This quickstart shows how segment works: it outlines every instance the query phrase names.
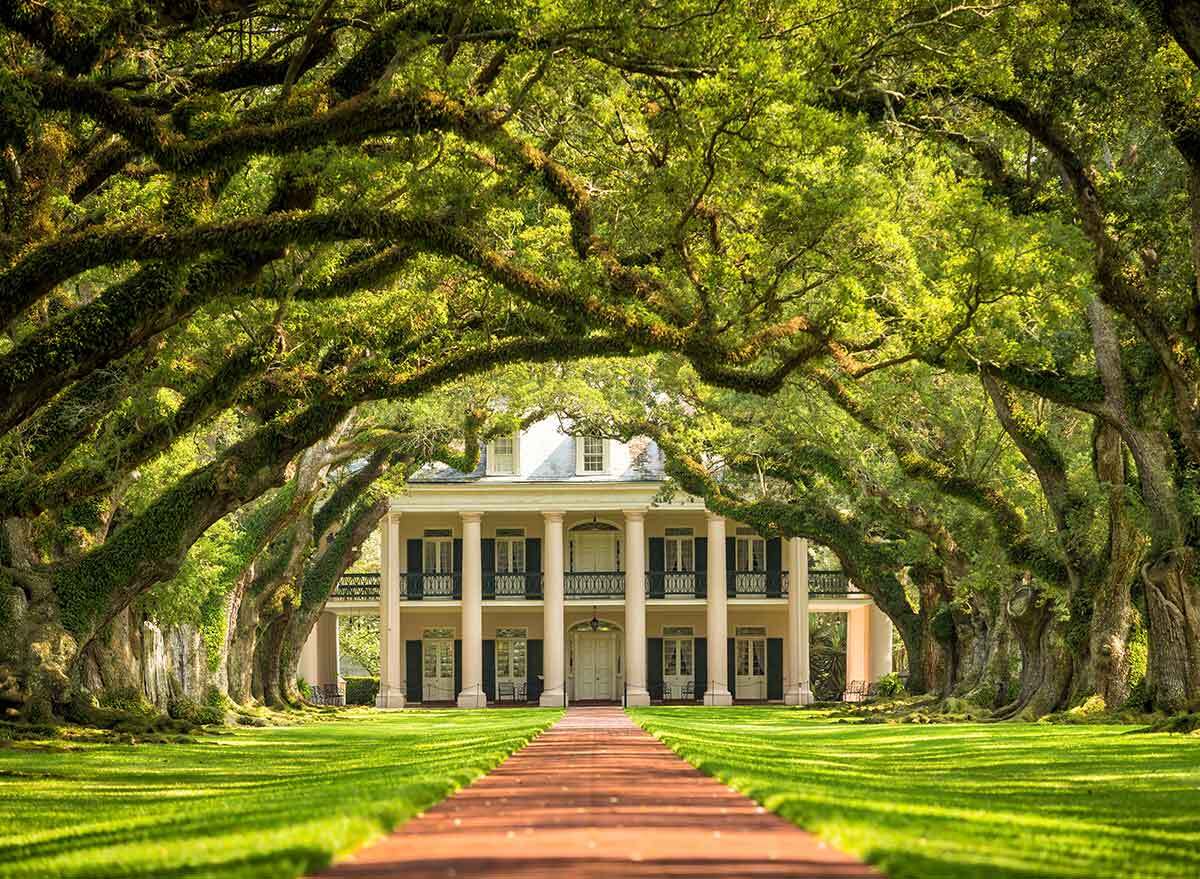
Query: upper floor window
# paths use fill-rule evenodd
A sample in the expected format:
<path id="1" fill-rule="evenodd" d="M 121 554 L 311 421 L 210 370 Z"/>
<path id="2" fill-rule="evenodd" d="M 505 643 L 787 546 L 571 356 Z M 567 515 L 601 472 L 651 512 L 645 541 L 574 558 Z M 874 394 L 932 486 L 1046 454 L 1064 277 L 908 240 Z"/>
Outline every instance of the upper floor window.
<path id="1" fill-rule="evenodd" d="M 488 475 L 515 475 L 520 471 L 519 452 L 519 432 L 510 435 L 498 436 L 489 442 L 487 453 L 487 466 L 486 471 Z"/>
<path id="2" fill-rule="evenodd" d="M 609 458 L 608 441 L 604 438 L 584 436 L 577 440 L 577 473 L 582 474 L 597 474 L 606 473 L 609 468 Z"/>
<path id="3" fill-rule="evenodd" d="M 693 533 L 691 528 L 667 528 L 665 534 L 665 569 L 669 572 L 689 572 L 694 570 L 694 550 Z"/>
<path id="4" fill-rule="evenodd" d="M 423 548 L 423 572 L 429 574 L 448 574 L 453 572 L 453 540 L 449 529 L 426 529 L 424 533 Z"/>
<path id="5" fill-rule="evenodd" d="M 738 529 L 738 534 L 736 540 L 736 553 L 735 568 L 739 571 L 764 571 L 766 567 L 766 549 L 765 540 L 747 529 Z"/>
<path id="6" fill-rule="evenodd" d="M 496 550 L 495 569 L 498 574 L 525 572 L 525 544 L 524 529 L 498 528 L 496 534 L 495 544 Z"/>

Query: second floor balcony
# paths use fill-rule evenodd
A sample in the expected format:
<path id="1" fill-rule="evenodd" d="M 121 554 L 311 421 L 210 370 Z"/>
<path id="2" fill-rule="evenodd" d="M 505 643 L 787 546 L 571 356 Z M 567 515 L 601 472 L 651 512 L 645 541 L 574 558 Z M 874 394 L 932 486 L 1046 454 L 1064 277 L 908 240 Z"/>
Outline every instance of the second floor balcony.
<path id="1" fill-rule="evenodd" d="M 483 600 L 541 600 L 544 596 L 544 575 L 540 572 L 482 572 Z M 647 598 L 654 600 L 703 599 L 707 597 L 707 576 L 705 572 L 683 571 L 648 571 L 645 576 Z M 625 597 L 626 574 L 620 571 L 564 572 L 564 598 L 569 599 L 621 599 Z M 726 576 L 727 596 L 731 598 L 782 598 L 788 595 L 789 573 L 779 571 L 731 571 Z M 402 575 L 402 598 L 409 600 L 457 600 L 462 598 L 462 573 L 419 572 Z M 380 574 L 372 572 L 344 574 L 330 597 L 334 601 L 378 602 L 380 594 Z M 861 595 L 841 570 L 809 570 L 809 594 L 811 599 L 824 599 Z"/>

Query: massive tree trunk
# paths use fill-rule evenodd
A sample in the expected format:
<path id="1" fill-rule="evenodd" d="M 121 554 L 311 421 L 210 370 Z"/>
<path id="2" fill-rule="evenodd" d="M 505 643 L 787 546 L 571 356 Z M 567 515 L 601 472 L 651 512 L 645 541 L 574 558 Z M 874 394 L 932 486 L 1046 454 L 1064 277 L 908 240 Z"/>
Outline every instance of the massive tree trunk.
<path id="1" fill-rule="evenodd" d="M 1008 605 L 1008 616 L 1021 653 L 1021 671 L 1017 699 L 997 711 L 997 717 L 1034 719 L 1066 707 L 1075 674 L 1075 659 L 1068 645 L 1064 622 L 1060 619 L 1054 602 L 1028 586 L 1016 591 Z"/>
<path id="2" fill-rule="evenodd" d="M 956 694 L 968 701 L 986 708 L 997 709 L 1009 701 L 1009 695 L 1012 684 L 1011 632 L 1006 613 L 1009 596 L 1006 592 L 999 595 L 986 597 L 976 594 L 972 596 L 968 623 L 972 631 L 969 650 L 965 651 L 960 667 L 960 675 L 956 685 Z"/>
<path id="3" fill-rule="evenodd" d="M 335 430 L 350 409 L 342 405 L 317 405 L 288 418 L 273 422 L 230 448 L 222 458 L 185 476 L 142 513 L 118 528 L 101 546 L 79 558 L 59 562 L 46 573 L 34 569 L 35 559 L 7 570 L 24 595 L 25 609 L 13 633 L 18 643 L 28 645 L 22 655 L 0 672 L 19 679 L 11 691 L 20 693 L 40 714 L 71 699 L 80 680 L 81 658 L 91 641 L 141 594 L 177 573 L 193 543 L 218 519 L 284 481 L 286 464 L 295 454 Z"/>
<path id="4" fill-rule="evenodd" d="M 1200 587 L 1197 582 L 1198 570 L 1196 552 L 1189 548 L 1166 552 L 1142 567 L 1142 577 L 1145 587 L 1150 647 L 1147 682 L 1155 707 L 1170 712 L 1196 709 L 1200 704 Z"/>

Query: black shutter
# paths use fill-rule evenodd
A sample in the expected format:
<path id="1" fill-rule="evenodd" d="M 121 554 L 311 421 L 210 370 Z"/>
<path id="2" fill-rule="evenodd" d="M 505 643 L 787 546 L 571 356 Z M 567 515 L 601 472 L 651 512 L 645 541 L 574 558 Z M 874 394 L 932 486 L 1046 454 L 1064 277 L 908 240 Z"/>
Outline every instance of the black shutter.
<path id="1" fill-rule="evenodd" d="M 703 598 L 707 597 L 707 573 L 708 561 L 707 538 L 699 537 L 694 540 L 696 579 L 696 598 Z"/>
<path id="2" fill-rule="evenodd" d="M 452 595 L 454 599 L 461 599 L 462 595 L 461 591 L 462 577 L 463 549 L 463 542 L 461 538 L 456 538 L 453 540 L 452 585 Z"/>
<path id="3" fill-rule="evenodd" d="M 419 539 L 408 539 L 407 544 L 407 596 L 409 600 L 420 600 L 422 596 L 422 580 L 421 575 L 423 568 L 423 541 Z"/>
<path id="4" fill-rule="evenodd" d="M 526 599 L 542 598 L 541 571 L 541 538 L 530 537 L 525 539 L 525 561 L 527 574 L 525 584 Z"/>
<path id="5" fill-rule="evenodd" d="M 483 689 L 489 701 L 495 701 L 496 697 L 495 681 L 496 677 L 496 647 L 495 640 L 487 639 L 482 641 L 483 649 L 482 657 L 483 667 Z"/>
<path id="6" fill-rule="evenodd" d="M 783 700 L 783 638 L 767 638 L 767 699 L 772 700 Z"/>
<path id="7" fill-rule="evenodd" d="M 482 587 L 484 599 L 495 598 L 495 574 L 496 543 L 494 538 L 482 538 L 481 543 L 481 563 L 483 579 Z"/>
<path id="8" fill-rule="evenodd" d="M 543 641 L 539 639 L 528 639 L 527 644 L 527 697 L 529 701 L 535 702 L 539 700 L 542 690 L 542 684 L 541 677 L 543 673 Z"/>
<path id="9" fill-rule="evenodd" d="M 413 703 L 423 702 L 423 669 L 422 640 L 410 640 L 405 642 L 406 672 L 406 701 Z"/>
<path id="10" fill-rule="evenodd" d="M 736 645 L 735 638 L 727 638 L 727 668 L 726 675 L 727 679 L 726 684 L 731 696 L 736 699 Z"/>
<path id="11" fill-rule="evenodd" d="M 707 659 L 707 639 L 702 637 L 694 639 L 695 699 L 701 702 L 708 686 Z"/>
<path id="12" fill-rule="evenodd" d="M 650 537 L 648 545 L 649 549 L 648 557 L 649 561 L 649 598 L 665 598 L 665 540 L 661 537 Z"/>
<path id="13" fill-rule="evenodd" d="M 456 639 L 454 643 L 454 694 L 451 699 L 456 699 L 458 694 L 463 691 L 462 670 L 462 643 L 461 639 Z"/>
<path id="14" fill-rule="evenodd" d="M 766 540 L 766 559 L 767 579 L 766 588 L 767 596 L 777 598 L 782 595 L 782 539 L 777 537 Z"/>
<path id="15" fill-rule="evenodd" d="M 736 596 L 736 537 L 726 537 L 726 589 L 728 598 Z"/>
<path id="16" fill-rule="evenodd" d="M 647 686 L 651 699 L 664 699 L 663 643 L 663 638 L 647 638 Z"/>

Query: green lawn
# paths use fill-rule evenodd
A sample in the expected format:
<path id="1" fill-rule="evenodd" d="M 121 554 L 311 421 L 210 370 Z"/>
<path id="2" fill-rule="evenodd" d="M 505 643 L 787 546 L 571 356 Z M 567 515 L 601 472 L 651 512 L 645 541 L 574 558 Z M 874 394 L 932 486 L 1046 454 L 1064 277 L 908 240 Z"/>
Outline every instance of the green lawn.
<path id="1" fill-rule="evenodd" d="M 1131 727 L 1018 724 L 891 725 L 839 724 L 813 712 L 770 708 L 671 708 L 631 710 L 634 719 L 695 765 L 799 825 L 883 868 L 890 877 L 1200 877 L 1200 736 L 1129 734 Z"/>
<path id="2" fill-rule="evenodd" d="M 0 877 L 74 877 L 92 879 L 107 877 L 295 877 L 328 863 L 331 858 L 385 832 L 487 771 L 561 715 L 555 710 L 355 712 L 341 719 L 290 727 L 246 728 L 191 744 L 81 744 L 70 750 L 19 743 L 0 749 Z"/>

